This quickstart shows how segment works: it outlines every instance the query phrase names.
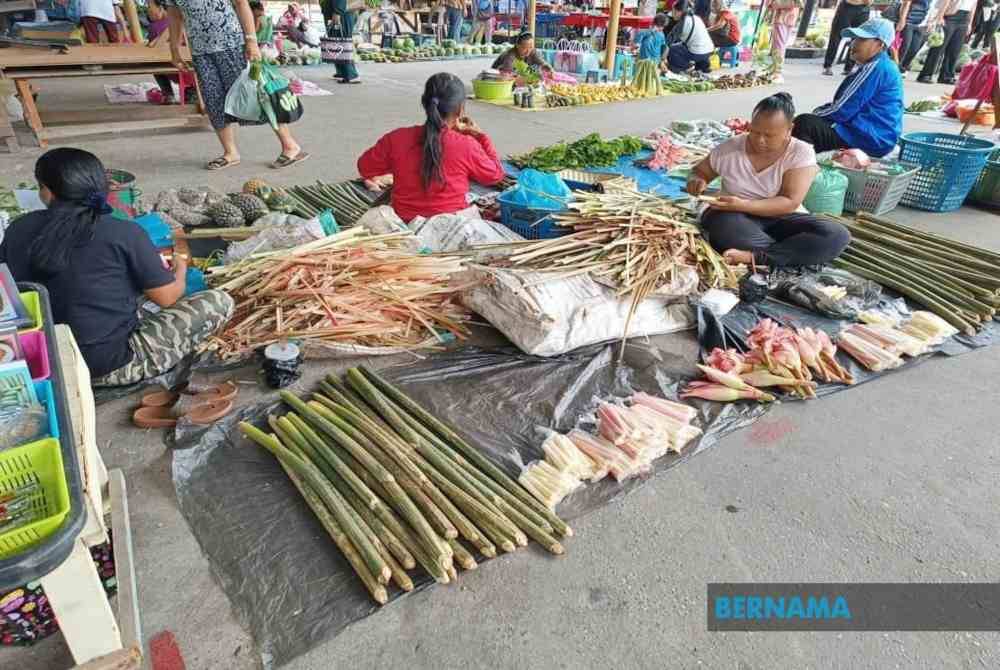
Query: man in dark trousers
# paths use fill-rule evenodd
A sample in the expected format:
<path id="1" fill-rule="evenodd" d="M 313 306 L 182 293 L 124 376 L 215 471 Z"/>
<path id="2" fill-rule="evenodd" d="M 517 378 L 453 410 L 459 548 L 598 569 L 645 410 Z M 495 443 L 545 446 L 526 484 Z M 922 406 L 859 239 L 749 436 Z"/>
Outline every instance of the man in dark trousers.
<path id="1" fill-rule="evenodd" d="M 977 0 L 942 0 L 940 8 L 934 20 L 929 24 L 933 27 L 944 25 L 944 40 L 942 44 L 929 50 L 922 70 L 916 81 L 922 83 L 932 83 L 935 72 L 940 64 L 940 70 L 937 76 L 937 83 L 951 85 L 955 84 L 956 67 L 962 46 L 969 37 L 972 18 L 976 8 Z"/>

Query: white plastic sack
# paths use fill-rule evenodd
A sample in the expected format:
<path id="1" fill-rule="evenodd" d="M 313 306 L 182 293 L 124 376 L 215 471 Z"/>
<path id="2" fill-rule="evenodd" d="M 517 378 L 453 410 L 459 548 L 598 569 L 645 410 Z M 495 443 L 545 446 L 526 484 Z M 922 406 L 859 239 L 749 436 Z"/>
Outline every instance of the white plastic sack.
<path id="1" fill-rule="evenodd" d="M 443 214 L 429 218 L 417 217 L 406 225 L 390 206 L 380 206 L 367 211 L 356 223 L 376 234 L 405 231 L 413 232 L 415 236 L 413 246 L 415 251 L 425 250 L 434 252 L 464 250 L 476 245 L 493 244 L 523 240 L 523 238 L 501 224 L 484 220 L 480 216 L 478 208 L 474 206 L 453 214 Z"/>
<path id="2" fill-rule="evenodd" d="M 248 239 L 230 244 L 223 259 L 224 264 L 234 263 L 252 254 L 280 249 L 286 249 L 320 239 L 325 236 L 322 226 L 317 217 L 307 220 L 293 215 L 280 213 L 270 213 L 253 222 L 255 226 L 265 226 L 265 228 Z"/>
<path id="3" fill-rule="evenodd" d="M 615 291 L 596 282 L 588 275 L 552 280 L 548 274 L 529 270 L 499 269 L 473 264 L 469 269 L 472 275 L 485 281 L 461 294 L 462 304 L 485 318 L 521 350 L 528 354 L 543 356 L 555 356 L 586 345 L 619 339 L 623 336 L 631 300 L 616 295 Z M 639 304 L 630 322 L 628 334 L 633 337 L 668 333 L 695 327 L 694 312 L 686 302 L 676 302 L 676 298 L 653 297 Z"/>
<path id="4" fill-rule="evenodd" d="M 260 121 L 265 117 L 259 101 L 256 82 L 249 77 L 250 68 L 249 64 L 226 94 L 224 110 L 226 114 L 235 118 L 250 121 Z"/>

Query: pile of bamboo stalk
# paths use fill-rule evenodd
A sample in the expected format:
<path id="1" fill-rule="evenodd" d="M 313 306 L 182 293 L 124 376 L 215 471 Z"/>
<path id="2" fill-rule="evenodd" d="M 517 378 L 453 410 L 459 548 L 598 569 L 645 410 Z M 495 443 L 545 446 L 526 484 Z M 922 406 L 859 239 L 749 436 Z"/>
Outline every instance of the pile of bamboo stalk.
<path id="1" fill-rule="evenodd" d="M 555 555 L 565 553 L 559 538 L 573 535 L 569 526 L 475 448 L 390 383 L 366 368 L 351 368 L 342 380 L 330 374 L 308 403 L 286 391 L 280 395 L 292 411 L 268 420 L 272 433 L 266 433 L 246 423 L 239 424 L 242 433 L 274 455 L 375 600 L 383 605 L 388 599 L 387 585 L 390 581 L 405 592 L 415 586 L 407 571 L 419 567 L 441 584 L 457 580 L 457 566 L 470 571 L 478 566 L 472 550 L 484 557 L 495 557 L 498 551 L 511 552 L 533 540 Z"/>
<path id="2" fill-rule="evenodd" d="M 313 218 L 323 211 L 328 209 L 332 211 L 337 222 L 342 227 L 348 227 L 353 225 L 370 209 L 381 201 L 385 193 L 375 194 L 372 198 L 368 196 L 350 182 L 344 182 L 331 184 L 317 181 L 315 185 L 305 185 L 289 187 L 286 192 L 295 204 L 294 213 L 304 218 Z"/>
<path id="3" fill-rule="evenodd" d="M 568 235 L 520 246 L 507 260 L 514 265 L 552 273 L 560 278 L 590 273 L 598 281 L 610 282 L 617 287 L 619 295 L 632 297 L 629 320 L 640 302 L 675 281 L 679 268 L 689 268 L 698 272 L 701 288 L 736 288 L 738 275 L 700 234 L 692 213 L 663 198 L 631 188 L 614 187 L 603 193 L 576 191 L 567 212 L 553 216 L 560 225 L 574 230 Z"/>
<path id="4" fill-rule="evenodd" d="M 981 328 L 983 323 L 994 318 L 1000 306 L 1000 254 L 906 226 L 861 212 L 855 220 L 837 219 L 851 231 L 852 239 L 846 250 L 832 264 L 879 283 L 922 305 L 964 333 L 971 335 Z"/>
<path id="5" fill-rule="evenodd" d="M 223 359 L 240 358 L 267 344 L 291 338 L 376 347 L 425 348 L 438 346 L 445 341 L 445 332 L 462 339 L 467 335 L 468 312 L 459 303 L 456 296 L 464 287 L 451 281 L 451 275 L 460 269 L 460 260 L 414 254 L 403 247 L 413 238 L 409 233 L 374 235 L 355 227 L 294 248 L 250 255 L 239 262 L 206 270 L 210 286 L 227 291 L 237 304 L 233 316 L 224 328 L 206 342 L 204 349 L 216 352 Z"/>

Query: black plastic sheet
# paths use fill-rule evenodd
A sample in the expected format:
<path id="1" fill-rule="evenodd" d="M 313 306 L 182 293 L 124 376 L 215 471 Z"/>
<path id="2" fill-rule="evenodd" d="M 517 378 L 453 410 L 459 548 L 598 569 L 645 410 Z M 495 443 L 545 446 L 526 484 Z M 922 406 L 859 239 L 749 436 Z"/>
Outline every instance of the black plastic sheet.
<path id="1" fill-rule="evenodd" d="M 282 665 L 378 609 L 347 564 L 270 455 L 241 437 L 234 426 L 240 419 L 261 423 L 269 412 L 284 411 L 274 402 L 247 407 L 208 430 L 190 449 L 174 451 L 173 475 L 180 506 L 239 618 L 255 638 L 266 667 Z M 618 346 L 593 347 L 556 358 L 529 357 L 513 349 L 493 350 L 466 349 L 442 354 L 405 367 L 382 370 L 384 375 L 486 452 L 495 461 L 515 477 L 524 463 L 542 456 L 538 425 L 565 431 L 577 425 L 587 426 L 598 398 L 622 397 L 637 389 L 674 398 L 680 379 L 694 375 L 690 343 L 677 335 L 652 339 L 663 346 L 629 342 L 622 362 L 617 364 Z M 722 435 L 752 423 L 768 409 L 762 404 L 698 402 L 698 423 L 705 433 L 680 456 L 672 454 L 658 460 L 652 476 L 679 464 L 716 443 Z M 559 515 L 574 520 L 649 481 L 638 478 L 619 484 L 610 479 L 578 489 L 559 506 Z M 575 543 L 600 541 L 579 533 L 567 542 L 570 553 Z M 414 585 L 423 589 L 433 582 L 417 571 Z M 671 351 L 671 343 L 686 343 L 686 351 Z M 537 552 L 531 560 L 559 560 Z M 405 594 L 393 592 L 393 600 Z"/>

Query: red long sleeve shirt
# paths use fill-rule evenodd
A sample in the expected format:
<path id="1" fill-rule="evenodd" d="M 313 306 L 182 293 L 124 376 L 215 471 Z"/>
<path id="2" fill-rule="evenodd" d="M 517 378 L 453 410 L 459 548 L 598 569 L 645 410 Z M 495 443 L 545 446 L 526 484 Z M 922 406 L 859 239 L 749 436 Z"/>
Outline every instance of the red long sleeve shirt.
<path id="1" fill-rule="evenodd" d="M 397 214 L 407 223 L 417 216 L 429 217 L 439 214 L 457 212 L 467 207 L 466 195 L 469 191 L 470 180 L 485 185 L 497 184 L 504 176 L 504 170 L 490 139 L 484 133 L 474 137 L 447 128 L 441 133 L 443 182 L 433 181 L 428 190 L 424 189 L 421 173 L 424 126 L 414 126 L 397 129 L 385 135 L 359 158 L 357 166 L 361 176 L 366 179 L 386 174 L 393 174 L 392 205 Z"/>

